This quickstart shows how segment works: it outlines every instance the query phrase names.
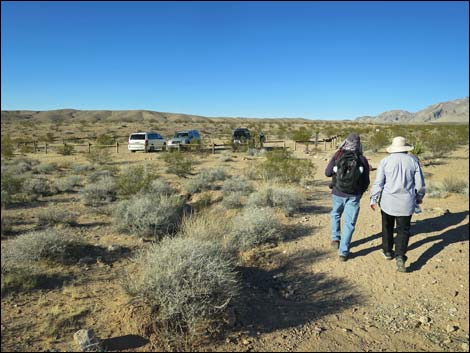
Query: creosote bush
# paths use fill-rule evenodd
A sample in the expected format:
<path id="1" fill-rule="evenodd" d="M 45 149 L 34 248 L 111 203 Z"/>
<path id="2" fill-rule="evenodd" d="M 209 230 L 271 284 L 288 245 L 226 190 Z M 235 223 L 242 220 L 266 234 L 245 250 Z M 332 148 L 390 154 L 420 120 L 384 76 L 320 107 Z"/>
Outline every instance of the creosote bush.
<path id="1" fill-rule="evenodd" d="M 123 169 L 116 178 L 116 182 L 118 193 L 121 197 L 127 198 L 147 189 L 150 184 L 155 177 L 156 176 L 151 175 L 147 169 L 142 166 L 130 166 Z"/>
<path id="2" fill-rule="evenodd" d="M 214 169 L 206 169 L 201 171 L 195 178 L 191 179 L 186 183 L 185 188 L 186 192 L 193 194 L 205 190 L 212 190 L 217 188 L 216 182 L 225 180 L 227 177 L 225 170 L 220 168 L 216 168 Z"/>
<path id="3" fill-rule="evenodd" d="M 135 261 L 138 272 L 127 276 L 124 287 L 132 297 L 139 298 L 152 307 L 157 309 L 155 313 L 155 321 L 162 337 L 171 347 L 180 346 L 182 341 L 191 342 L 203 336 L 208 328 L 217 324 L 225 308 L 237 295 L 239 291 L 238 281 L 234 261 L 217 242 L 205 241 L 195 238 L 190 241 L 185 237 L 166 238 L 160 243 L 151 246 L 144 250 L 136 257 Z"/>
<path id="4" fill-rule="evenodd" d="M 27 179 L 24 181 L 22 191 L 26 197 L 31 200 L 37 200 L 41 196 L 50 196 L 54 194 L 54 191 L 48 179 L 42 178 L 34 178 L 32 179 Z"/>
<path id="5" fill-rule="evenodd" d="M 180 177 L 185 177 L 192 172 L 194 163 L 190 156 L 185 154 L 181 152 L 171 152 L 164 155 L 163 159 L 166 164 L 167 168 L 167 173 L 174 174 Z"/>
<path id="6" fill-rule="evenodd" d="M 58 191 L 63 192 L 67 192 L 74 191 L 75 187 L 79 186 L 81 183 L 81 177 L 77 175 L 73 175 L 65 177 L 56 180 L 54 184 L 55 187 Z"/>
<path id="7" fill-rule="evenodd" d="M 298 159 L 293 157 L 289 151 L 285 150 L 280 150 L 278 151 L 273 151 L 266 153 L 266 160 L 259 164 L 256 171 L 260 178 L 266 181 L 276 181 L 284 183 L 297 183 L 304 177 L 309 176 L 314 174 L 316 169 L 315 165 L 309 159 Z"/>
<path id="8" fill-rule="evenodd" d="M 40 211 L 38 215 L 38 224 L 42 226 L 46 225 L 49 226 L 53 226 L 59 224 L 75 225 L 77 218 L 77 214 L 71 212 L 67 210 L 55 208 L 47 208 Z"/>
<path id="9" fill-rule="evenodd" d="M 281 209 L 288 216 L 292 215 L 300 209 L 304 201 L 303 194 L 293 187 L 283 187 L 275 185 L 265 185 L 256 192 L 250 195 L 248 202 L 248 205 L 258 207 L 276 207 Z"/>

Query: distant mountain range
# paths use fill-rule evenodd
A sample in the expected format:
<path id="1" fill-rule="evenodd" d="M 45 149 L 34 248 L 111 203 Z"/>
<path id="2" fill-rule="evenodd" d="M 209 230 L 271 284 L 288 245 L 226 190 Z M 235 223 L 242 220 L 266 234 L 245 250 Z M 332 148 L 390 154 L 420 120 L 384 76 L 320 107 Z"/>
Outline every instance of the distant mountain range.
<path id="1" fill-rule="evenodd" d="M 364 123 L 419 123 L 469 123 L 469 97 L 435 104 L 415 113 L 402 110 L 393 110 L 385 112 L 377 116 L 365 116 L 356 118 L 354 121 Z"/>
<path id="2" fill-rule="evenodd" d="M 78 120 L 95 121 L 126 122 L 151 121 L 158 122 L 196 122 L 219 121 L 222 119 L 229 119 L 235 122 L 258 120 L 254 118 L 207 117 L 187 114 L 167 113 L 145 110 L 121 110 L 117 111 L 109 110 L 87 110 L 61 109 L 59 110 L 40 111 L 20 110 L 1 111 L 1 118 L 2 122 L 28 120 L 42 122 L 62 122 Z M 469 96 L 461 99 L 435 104 L 415 113 L 402 110 L 393 110 L 385 112 L 375 117 L 371 116 L 367 116 L 359 117 L 353 121 L 363 123 L 446 123 L 454 122 L 463 123 L 469 123 Z M 299 118 L 272 118 L 268 119 L 263 119 L 264 122 L 305 122 L 310 120 Z"/>

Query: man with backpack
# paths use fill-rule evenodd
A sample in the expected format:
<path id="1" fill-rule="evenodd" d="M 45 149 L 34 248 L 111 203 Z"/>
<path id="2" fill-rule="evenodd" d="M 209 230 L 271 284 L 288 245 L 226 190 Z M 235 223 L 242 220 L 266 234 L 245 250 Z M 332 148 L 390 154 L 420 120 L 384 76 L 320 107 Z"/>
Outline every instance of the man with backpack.
<path id="1" fill-rule="evenodd" d="M 369 172 L 369 165 L 366 158 L 362 155 L 362 147 L 360 142 L 360 138 L 356 133 L 351 133 L 341 145 L 330 160 L 326 168 L 325 173 L 326 177 L 334 177 L 331 185 L 332 191 L 331 232 L 331 243 L 333 247 L 339 251 L 339 257 L 340 261 L 347 261 L 350 250 L 350 244 L 359 212 L 361 195 L 366 191 L 370 183 Z M 344 213 L 344 228 L 341 234 L 341 217 Z"/>
<path id="2" fill-rule="evenodd" d="M 410 225 L 412 214 L 420 211 L 418 205 L 422 203 L 425 192 L 425 181 L 419 161 L 416 157 L 407 153 L 414 148 L 407 143 L 404 137 L 395 137 L 387 150 L 390 155 L 384 158 L 379 164 L 375 181 L 370 194 L 370 208 L 375 211 L 377 205 L 381 207 L 382 225 L 382 248 L 385 259 L 390 260 L 396 257 L 397 272 L 406 272 L 405 263 L 407 259 L 406 255 L 410 234 Z M 393 236 L 395 224 L 397 229 L 397 235 L 394 241 Z M 395 244 L 395 254 L 392 252 Z"/>

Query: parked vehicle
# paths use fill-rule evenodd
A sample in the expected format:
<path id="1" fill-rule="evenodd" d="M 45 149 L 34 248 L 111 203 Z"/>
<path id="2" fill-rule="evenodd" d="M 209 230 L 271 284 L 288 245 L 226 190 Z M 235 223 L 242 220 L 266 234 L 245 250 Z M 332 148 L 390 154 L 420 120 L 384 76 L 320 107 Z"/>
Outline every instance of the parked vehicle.
<path id="1" fill-rule="evenodd" d="M 251 139 L 251 135 L 250 131 L 246 128 L 237 128 L 233 130 L 232 135 L 232 142 L 235 143 L 243 143 L 248 141 Z"/>
<path id="2" fill-rule="evenodd" d="M 166 142 L 164 138 L 159 134 L 155 132 L 137 132 L 139 133 L 134 133 L 130 135 L 128 142 L 128 150 L 132 152 L 141 151 L 147 152 L 152 151 L 156 151 L 157 149 L 164 150 L 166 146 Z"/>
<path id="3" fill-rule="evenodd" d="M 169 148 L 178 148 L 179 145 L 187 145 L 193 143 L 201 143 L 201 137 L 198 131 L 199 130 L 186 130 L 184 131 L 180 131 L 176 132 L 174 136 L 168 141 L 167 146 Z"/>

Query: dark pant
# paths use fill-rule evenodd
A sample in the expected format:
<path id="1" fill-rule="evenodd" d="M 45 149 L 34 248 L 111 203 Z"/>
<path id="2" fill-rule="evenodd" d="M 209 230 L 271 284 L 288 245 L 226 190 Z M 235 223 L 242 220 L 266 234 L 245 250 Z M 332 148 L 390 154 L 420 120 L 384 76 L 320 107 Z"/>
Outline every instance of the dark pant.
<path id="1" fill-rule="evenodd" d="M 407 257 L 405 255 L 407 251 L 408 244 L 410 235 L 410 228 L 411 216 L 393 216 L 389 215 L 382 211 L 381 210 L 382 218 L 382 247 L 384 252 L 392 252 L 394 243 L 395 245 L 395 254 L 397 258 L 400 257 L 406 261 Z M 397 235 L 394 242 L 393 235 L 395 223 L 396 222 L 397 231 Z"/>

